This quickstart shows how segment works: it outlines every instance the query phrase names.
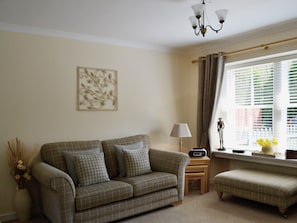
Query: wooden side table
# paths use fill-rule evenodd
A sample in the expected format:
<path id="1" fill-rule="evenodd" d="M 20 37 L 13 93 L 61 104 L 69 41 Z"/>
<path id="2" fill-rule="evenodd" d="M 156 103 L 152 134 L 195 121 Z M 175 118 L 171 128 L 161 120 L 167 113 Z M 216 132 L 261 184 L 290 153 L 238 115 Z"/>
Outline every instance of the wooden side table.
<path id="1" fill-rule="evenodd" d="M 186 168 L 185 172 L 190 178 L 191 180 L 191 175 L 194 179 L 195 175 L 200 175 L 205 178 L 203 178 L 199 179 L 205 184 L 204 187 L 200 187 L 201 193 L 202 194 L 205 192 L 209 192 L 209 179 L 210 165 L 210 161 L 209 157 L 205 156 L 206 157 L 194 158 L 190 158 L 190 162 Z M 188 180 L 186 180 L 185 183 L 186 183 L 185 187 L 185 191 L 187 192 L 188 184 Z M 201 173 L 202 174 L 197 174 L 197 173 Z"/>

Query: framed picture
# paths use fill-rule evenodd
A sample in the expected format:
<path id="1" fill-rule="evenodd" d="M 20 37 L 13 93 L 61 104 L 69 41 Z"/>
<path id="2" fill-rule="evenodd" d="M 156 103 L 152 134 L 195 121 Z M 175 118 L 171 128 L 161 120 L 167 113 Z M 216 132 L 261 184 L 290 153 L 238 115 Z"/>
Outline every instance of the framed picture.
<path id="1" fill-rule="evenodd" d="M 78 110 L 85 111 L 93 111 L 114 110 L 118 110 L 118 105 L 117 86 L 118 88 L 117 72 L 116 70 L 104 69 L 97 68 L 77 67 L 78 87 Z"/>

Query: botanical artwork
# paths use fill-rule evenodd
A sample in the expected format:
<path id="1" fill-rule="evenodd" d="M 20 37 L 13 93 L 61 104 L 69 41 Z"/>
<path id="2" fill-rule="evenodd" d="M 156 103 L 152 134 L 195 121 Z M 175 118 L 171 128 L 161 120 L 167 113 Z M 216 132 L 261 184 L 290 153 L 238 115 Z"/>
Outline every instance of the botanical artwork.
<path id="1" fill-rule="evenodd" d="M 117 71 L 113 70 L 105 69 L 94 68 L 78 67 L 78 110 L 86 110 L 90 111 L 95 110 L 117 110 L 118 103 L 117 92 Z"/>

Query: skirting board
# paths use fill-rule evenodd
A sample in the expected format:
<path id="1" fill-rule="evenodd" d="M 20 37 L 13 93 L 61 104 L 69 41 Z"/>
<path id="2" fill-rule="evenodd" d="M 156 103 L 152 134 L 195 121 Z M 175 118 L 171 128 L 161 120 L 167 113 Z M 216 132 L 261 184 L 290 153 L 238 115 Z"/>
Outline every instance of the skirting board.
<path id="1" fill-rule="evenodd" d="M 9 221 L 17 220 L 17 217 L 15 212 L 13 212 L 9 213 L 0 215 L 0 223 L 3 222 L 3 223 Z"/>

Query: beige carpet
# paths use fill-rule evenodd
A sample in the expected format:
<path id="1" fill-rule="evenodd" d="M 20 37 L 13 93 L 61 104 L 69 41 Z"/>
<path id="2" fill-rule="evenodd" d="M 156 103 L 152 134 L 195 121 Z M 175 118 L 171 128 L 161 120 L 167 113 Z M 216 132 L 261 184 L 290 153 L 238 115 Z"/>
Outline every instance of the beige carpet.
<path id="1" fill-rule="evenodd" d="M 224 196 L 224 201 L 220 201 L 217 196 L 216 192 L 212 190 L 204 195 L 200 195 L 198 190 L 192 188 L 188 196 L 186 196 L 183 204 L 173 207 L 168 207 L 119 221 L 117 222 L 126 223 L 151 223 L 149 222 L 158 223 L 297 223 L 297 205 L 290 207 L 288 211 L 288 219 L 282 218 L 278 213 L 278 209 L 275 207 L 251 201 L 230 196 Z M 43 218 L 37 217 L 29 221 L 31 223 L 49 223 Z M 18 221 L 13 221 L 10 223 L 18 223 Z"/>
<path id="2" fill-rule="evenodd" d="M 173 207 L 169 207 L 120 221 L 126 223 L 146 223 L 150 222 L 159 223 L 178 223 L 182 222 L 189 223 L 259 223 L 297 223 L 297 205 L 290 207 L 288 211 L 288 219 L 282 218 L 278 213 L 278 209 L 275 207 L 230 196 L 224 196 L 224 201 L 220 201 L 217 196 L 216 192 L 212 190 L 208 193 L 201 195 L 196 191 L 191 190 L 188 196 L 185 197 L 183 204 Z"/>

